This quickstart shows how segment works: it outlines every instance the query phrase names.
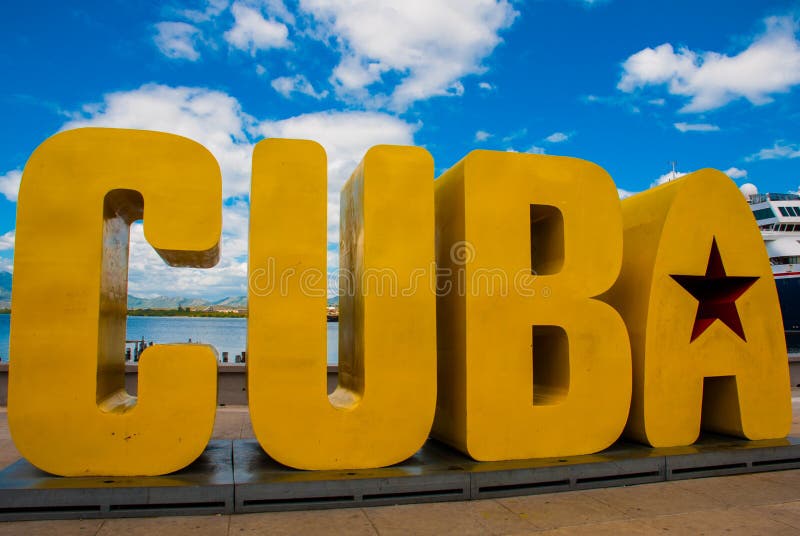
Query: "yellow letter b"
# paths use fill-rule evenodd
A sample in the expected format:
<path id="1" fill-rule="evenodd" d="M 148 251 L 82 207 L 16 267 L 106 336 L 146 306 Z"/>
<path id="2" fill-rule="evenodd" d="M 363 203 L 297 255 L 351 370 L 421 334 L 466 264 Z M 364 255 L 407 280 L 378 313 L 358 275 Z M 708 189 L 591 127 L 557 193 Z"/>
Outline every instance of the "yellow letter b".
<path id="1" fill-rule="evenodd" d="M 556 157 L 475 151 L 436 181 L 437 261 L 440 279 L 437 307 L 439 384 L 434 434 L 481 461 L 584 454 L 599 451 L 613 443 L 622 433 L 630 400 L 630 351 L 624 324 L 615 310 L 595 297 L 606 291 L 618 276 L 622 251 L 621 212 L 615 186 L 603 169 L 582 160 Z"/>

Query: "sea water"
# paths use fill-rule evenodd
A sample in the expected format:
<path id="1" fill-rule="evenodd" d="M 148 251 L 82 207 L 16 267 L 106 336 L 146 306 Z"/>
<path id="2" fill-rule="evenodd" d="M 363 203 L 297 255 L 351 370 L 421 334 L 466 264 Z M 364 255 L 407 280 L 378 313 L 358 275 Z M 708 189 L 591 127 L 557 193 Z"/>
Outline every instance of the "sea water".
<path id="1" fill-rule="evenodd" d="M 230 363 L 246 349 L 247 319 L 243 318 L 193 317 L 148 317 L 128 316 L 126 340 L 141 340 L 143 337 L 146 343 L 152 342 L 157 344 L 194 342 L 209 344 L 215 347 L 221 361 L 223 352 L 228 352 L 228 359 Z M 336 364 L 338 353 L 338 323 L 328 322 L 327 327 L 327 364 Z M 9 359 L 9 334 L 10 314 L 0 314 L 0 358 L 6 363 Z"/>
<path id="2" fill-rule="evenodd" d="M 9 350 L 10 315 L 11 314 L 0 314 L 0 359 L 4 362 L 8 362 Z"/>

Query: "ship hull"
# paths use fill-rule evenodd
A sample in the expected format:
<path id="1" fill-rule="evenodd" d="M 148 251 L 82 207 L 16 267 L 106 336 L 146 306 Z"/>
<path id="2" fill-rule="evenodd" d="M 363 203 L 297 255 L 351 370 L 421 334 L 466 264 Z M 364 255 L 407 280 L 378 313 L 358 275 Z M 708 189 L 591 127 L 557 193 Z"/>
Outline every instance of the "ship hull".
<path id="1" fill-rule="evenodd" d="M 800 274 L 776 276 L 775 281 L 782 313 L 787 346 L 790 353 L 800 353 Z"/>

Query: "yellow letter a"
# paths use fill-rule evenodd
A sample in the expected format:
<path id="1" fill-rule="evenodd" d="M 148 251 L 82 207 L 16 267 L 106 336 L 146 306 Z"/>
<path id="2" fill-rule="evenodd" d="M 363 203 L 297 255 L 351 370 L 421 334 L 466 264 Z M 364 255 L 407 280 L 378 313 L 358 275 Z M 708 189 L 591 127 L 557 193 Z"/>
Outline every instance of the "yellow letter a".
<path id="1" fill-rule="evenodd" d="M 759 230 L 744 198 L 731 180 L 719 171 L 703 170 L 624 200 L 623 204 L 625 251 L 622 273 L 608 297 L 626 319 L 631 338 L 634 377 L 633 402 L 625 435 L 658 448 L 693 444 L 702 429 L 755 440 L 784 437 L 790 430 L 791 406 L 787 355 L 775 284 Z"/>

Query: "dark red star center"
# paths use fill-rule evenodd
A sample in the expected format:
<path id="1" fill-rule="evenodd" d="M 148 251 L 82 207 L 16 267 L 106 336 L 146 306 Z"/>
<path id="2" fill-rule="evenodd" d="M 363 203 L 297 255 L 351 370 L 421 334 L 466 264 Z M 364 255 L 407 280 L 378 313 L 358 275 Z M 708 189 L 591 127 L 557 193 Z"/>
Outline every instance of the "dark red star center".
<path id="1" fill-rule="evenodd" d="M 672 275 L 670 276 L 698 301 L 698 306 L 690 342 L 696 339 L 718 319 L 742 339 L 746 340 L 740 317 L 736 305 L 736 300 L 754 284 L 759 277 L 727 276 L 722 261 L 715 238 L 712 245 L 705 275 L 698 276 L 692 275 Z"/>

